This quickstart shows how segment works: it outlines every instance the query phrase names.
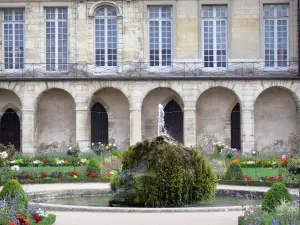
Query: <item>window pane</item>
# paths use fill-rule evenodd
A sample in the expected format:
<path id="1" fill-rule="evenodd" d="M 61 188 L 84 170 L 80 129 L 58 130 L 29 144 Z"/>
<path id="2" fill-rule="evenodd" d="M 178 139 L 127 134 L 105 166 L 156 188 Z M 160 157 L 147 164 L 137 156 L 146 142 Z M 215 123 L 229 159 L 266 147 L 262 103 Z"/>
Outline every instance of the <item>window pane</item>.
<path id="1" fill-rule="evenodd" d="M 5 69 L 24 69 L 24 9 L 5 9 L 3 17 L 3 29 L 4 55 Z"/>
<path id="2" fill-rule="evenodd" d="M 95 62 L 96 66 L 103 67 L 116 67 L 117 65 L 118 57 L 117 52 L 118 54 L 118 41 L 117 16 L 115 9 L 112 7 L 109 6 L 105 7 L 101 7 L 97 9 L 95 20 Z"/>
<path id="3" fill-rule="evenodd" d="M 268 17 L 264 19 L 265 49 L 265 67 L 287 67 L 288 63 L 288 17 L 287 19 L 288 13 L 288 4 L 281 4 L 279 5 L 264 5 L 264 16 Z"/>
<path id="4" fill-rule="evenodd" d="M 227 14 L 227 6 L 203 6 L 203 55 L 204 67 L 226 67 L 227 61 L 227 18 L 226 20 Z"/>
<path id="5" fill-rule="evenodd" d="M 149 12 L 149 52 L 150 66 L 171 66 L 172 54 L 172 8 L 169 6 L 153 6 L 148 8 Z"/>
<path id="6" fill-rule="evenodd" d="M 68 12 L 67 8 L 45 8 L 46 24 L 46 71 L 66 71 L 68 68 Z"/>

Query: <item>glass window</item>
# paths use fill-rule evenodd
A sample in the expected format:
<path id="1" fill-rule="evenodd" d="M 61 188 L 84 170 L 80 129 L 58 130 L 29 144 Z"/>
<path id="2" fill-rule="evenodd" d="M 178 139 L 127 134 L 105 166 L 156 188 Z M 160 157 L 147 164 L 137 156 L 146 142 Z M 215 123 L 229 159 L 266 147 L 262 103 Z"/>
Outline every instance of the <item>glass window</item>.
<path id="1" fill-rule="evenodd" d="M 46 66 L 46 71 L 67 71 L 68 67 L 68 8 L 46 8 Z"/>
<path id="2" fill-rule="evenodd" d="M 226 67 L 227 61 L 227 6 L 203 6 L 202 10 L 203 28 L 202 33 L 203 31 L 203 47 L 204 67 L 214 67 L 219 68 Z"/>
<path id="3" fill-rule="evenodd" d="M 264 33 L 265 67 L 275 68 L 278 67 L 287 67 L 288 61 L 288 48 L 289 44 L 288 37 L 288 4 L 281 4 L 279 5 L 264 5 Z"/>
<path id="4" fill-rule="evenodd" d="M 3 32 L 4 38 L 3 36 L 4 46 L 4 65 L 5 69 L 24 69 L 24 23 L 25 25 L 24 16 L 24 9 L 4 9 L 3 18 Z"/>
<path id="5" fill-rule="evenodd" d="M 100 7 L 96 10 L 95 17 L 95 65 L 98 67 L 103 67 L 110 68 L 108 69 L 114 71 L 117 69 L 118 55 L 118 40 L 117 15 L 116 11 L 113 7 L 109 6 Z"/>
<path id="6" fill-rule="evenodd" d="M 152 6 L 148 8 L 149 26 L 149 50 L 150 66 L 171 66 L 172 56 L 172 6 Z"/>

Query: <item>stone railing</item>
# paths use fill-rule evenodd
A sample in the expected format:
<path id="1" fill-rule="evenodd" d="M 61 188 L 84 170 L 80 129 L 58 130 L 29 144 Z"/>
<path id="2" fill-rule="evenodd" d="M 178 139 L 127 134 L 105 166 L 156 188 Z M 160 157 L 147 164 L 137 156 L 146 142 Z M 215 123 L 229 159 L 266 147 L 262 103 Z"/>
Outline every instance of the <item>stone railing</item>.
<path id="1" fill-rule="evenodd" d="M 93 78 L 106 76 L 110 78 L 150 77 L 229 77 L 289 77 L 299 75 L 298 62 L 288 61 L 290 62 L 285 62 L 285 65 L 275 68 L 265 68 L 265 62 L 233 62 L 223 63 L 221 68 L 213 68 L 202 62 L 173 62 L 166 66 L 161 66 L 157 67 L 152 65 L 148 62 L 125 62 L 119 63 L 115 66 L 99 67 L 95 65 L 86 63 L 53 64 L 27 63 L 29 64 L 0 64 L 0 78 L 17 78 L 21 79 L 36 78 Z M 217 66 L 218 62 L 213 64 Z"/>

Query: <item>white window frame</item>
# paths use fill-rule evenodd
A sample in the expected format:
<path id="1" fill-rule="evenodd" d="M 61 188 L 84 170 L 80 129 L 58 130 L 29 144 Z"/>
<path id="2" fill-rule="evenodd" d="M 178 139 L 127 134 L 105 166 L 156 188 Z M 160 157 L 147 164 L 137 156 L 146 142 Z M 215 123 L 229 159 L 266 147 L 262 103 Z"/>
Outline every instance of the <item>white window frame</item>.
<path id="1" fill-rule="evenodd" d="M 2 12 L 3 12 L 2 21 L 3 22 L 2 27 L 2 40 L 3 44 L 2 48 L 3 48 L 2 54 L 3 60 L 3 69 L 6 71 L 13 71 L 15 72 L 20 71 L 20 72 L 24 70 L 25 68 L 25 26 L 25 11 L 23 8 L 23 21 L 16 21 L 15 18 L 15 10 L 19 10 L 20 9 L 11 8 L 9 8 L 5 10 L 11 10 L 13 19 L 12 21 L 5 21 L 4 17 L 4 9 Z M 12 70 L 11 68 L 6 69 L 5 66 L 6 65 L 5 60 L 5 42 L 4 25 L 7 24 L 11 24 L 13 27 L 13 49 L 13 66 Z M 15 35 L 15 25 L 17 24 L 22 24 L 23 26 L 23 56 L 23 68 L 19 68 L 17 69 L 15 68 L 16 64 L 16 60 L 15 43 L 16 36 Z M 6 63 L 9 64 L 11 63 Z"/>
<path id="2" fill-rule="evenodd" d="M 226 70 L 228 66 L 228 6 L 226 5 L 202 5 L 204 6 L 208 6 L 213 7 L 213 18 L 208 17 L 204 17 L 203 7 L 202 10 L 202 49 L 203 65 L 203 69 L 206 70 Z M 225 60 L 226 66 L 224 67 L 218 67 L 217 64 L 217 41 L 216 43 L 217 37 L 216 38 L 217 30 L 217 24 L 216 26 L 217 21 L 225 21 L 226 25 L 226 37 L 225 35 L 226 40 L 225 45 L 226 43 L 226 62 Z M 213 59 L 213 67 L 206 67 L 204 66 L 206 62 L 204 60 L 205 55 L 204 40 L 204 24 L 205 22 L 209 22 L 212 21 L 213 23 Z M 216 15 L 216 7 L 218 7 L 219 6 L 225 6 L 227 10 L 226 14 L 226 18 L 217 18 Z"/>
<path id="3" fill-rule="evenodd" d="M 172 67 L 173 57 L 173 50 L 174 52 L 173 45 L 174 41 L 173 28 L 173 7 L 170 5 L 165 5 L 159 6 L 155 5 L 151 5 L 147 7 L 148 23 L 148 48 L 149 66 L 149 70 L 154 72 L 161 69 L 164 70 L 160 72 L 168 72 L 170 71 Z M 158 21 L 159 23 L 159 66 L 150 66 L 150 50 L 151 52 L 150 43 L 150 21 Z M 170 21 L 171 23 L 171 60 L 170 65 L 162 65 L 162 55 L 163 57 L 162 50 L 162 22 L 164 21 Z M 162 7 L 170 7 L 171 9 L 171 17 L 170 19 L 166 18 L 150 18 L 150 8 L 153 7 L 159 7 L 159 13 L 161 16 L 162 12 Z"/>
<path id="4" fill-rule="evenodd" d="M 288 4 L 264 4 L 263 7 L 263 46 L 264 52 L 263 50 L 264 56 L 264 70 L 267 71 L 281 70 L 285 71 L 288 70 L 289 66 L 289 48 L 290 44 L 289 35 L 289 19 L 290 13 L 289 6 L 288 9 L 288 16 L 286 17 L 277 17 L 277 10 L 275 10 L 275 17 L 265 17 L 264 14 L 264 7 L 267 5 L 276 5 L 274 6 L 281 5 L 286 5 L 288 6 Z M 287 23 L 287 55 L 286 66 L 278 66 L 278 53 L 277 55 L 278 49 L 278 44 L 277 40 L 278 28 L 277 23 L 278 25 L 278 20 L 285 20 Z M 266 40 L 265 33 L 266 32 L 265 28 L 266 24 L 266 20 L 273 20 L 274 22 L 274 65 L 273 67 L 269 66 L 266 66 L 265 61 L 266 63 L 265 56 L 266 56 L 265 49 L 266 45 L 265 40 Z"/>
<path id="5" fill-rule="evenodd" d="M 49 22 L 55 22 L 55 70 L 49 69 L 51 70 L 47 70 L 48 62 L 47 64 L 47 60 L 45 63 L 45 71 L 47 71 L 47 73 L 55 73 L 62 72 L 60 73 L 68 72 L 69 68 L 68 62 L 69 58 L 69 35 L 68 12 L 68 8 L 66 7 L 45 7 L 44 13 L 45 23 L 45 59 L 46 61 L 47 59 L 47 29 L 46 23 Z M 59 68 L 60 65 L 66 65 L 63 63 L 59 63 L 58 60 L 59 59 L 58 54 L 59 54 L 58 47 L 58 23 L 61 22 L 65 22 L 63 21 L 67 22 L 67 53 L 66 51 L 67 57 L 66 69 L 64 70 L 62 69 L 61 71 Z M 55 19 L 47 19 L 46 16 L 46 9 L 49 8 L 54 8 L 55 10 Z M 58 19 L 58 9 L 59 9 L 62 8 L 67 9 L 67 19 Z M 50 65 L 51 68 L 51 62 L 49 65 Z"/>
<path id="6" fill-rule="evenodd" d="M 104 16 L 99 16 L 95 15 L 94 20 L 94 48 L 95 72 L 107 73 L 111 73 L 118 72 L 119 60 L 119 48 L 118 44 L 119 39 L 118 30 L 118 21 L 117 10 L 113 7 L 108 5 L 106 6 L 101 6 L 98 8 L 105 8 L 106 15 Z M 105 55 L 104 53 L 105 59 L 105 66 L 97 66 L 96 63 L 96 19 L 104 19 L 105 33 L 104 39 L 105 41 Z M 116 62 L 116 66 L 108 66 L 108 41 L 108 19 L 115 19 L 116 21 L 116 35 L 117 43 L 116 41 L 117 47 L 116 55 L 117 57 Z M 107 8 L 110 7 L 114 8 L 116 15 L 117 16 L 107 16 Z M 96 11 L 98 10 L 97 8 Z"/>

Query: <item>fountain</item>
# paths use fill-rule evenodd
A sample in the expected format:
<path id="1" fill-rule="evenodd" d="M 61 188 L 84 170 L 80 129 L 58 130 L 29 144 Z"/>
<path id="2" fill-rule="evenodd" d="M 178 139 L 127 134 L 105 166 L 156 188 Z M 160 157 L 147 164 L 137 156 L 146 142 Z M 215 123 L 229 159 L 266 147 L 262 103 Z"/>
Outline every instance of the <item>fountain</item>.
<path id="1" fill-rule="evenodd" d="M 158 125 L 157 136 L 167 136 L 167 133 L 165 127 L 164 115 L 165 115 L 164 111 L 163 106 L 164 105 L 160 104 L 158 106 Z"/>

